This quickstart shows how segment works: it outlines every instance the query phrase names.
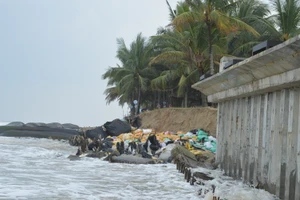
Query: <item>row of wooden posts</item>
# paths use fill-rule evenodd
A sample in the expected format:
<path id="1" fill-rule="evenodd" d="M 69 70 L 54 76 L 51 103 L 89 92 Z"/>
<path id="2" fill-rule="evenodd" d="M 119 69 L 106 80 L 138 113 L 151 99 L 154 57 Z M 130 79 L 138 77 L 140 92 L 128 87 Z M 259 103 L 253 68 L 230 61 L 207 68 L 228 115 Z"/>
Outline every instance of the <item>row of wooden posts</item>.
<path id="1" fill-rule="evenodd" d="M 185 163 L 180 161 L 181 160 L 175 160 L 176 168 L 179 172 L 184 174 L 184 178 L 190 185 L 194 185 L 195 183 L 199 185 L 206 185 L 201 181 L 195 182 L 197 181 L 193 174 L 192 174 L 191 170 Z M 212 200 L 220 200 L 220 197 L 214 196 Z M 212 185 L 212 189 L 213 195 L 215 192 L 215 185 Z M 202 190 L 201 188 L 198 192 L 198 195 L 202 195 Z M 208 191 L 209 193 L 209 190 L 205 190 L 204 193 L 205 195 Z"/>

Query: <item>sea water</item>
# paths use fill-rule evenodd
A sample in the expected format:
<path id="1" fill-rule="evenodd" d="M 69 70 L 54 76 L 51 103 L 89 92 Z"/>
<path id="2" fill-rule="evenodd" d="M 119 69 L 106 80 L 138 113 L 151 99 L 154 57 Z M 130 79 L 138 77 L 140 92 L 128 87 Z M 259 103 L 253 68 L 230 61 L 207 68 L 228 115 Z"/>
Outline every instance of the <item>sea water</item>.
<path id="1" fill-rule="evenodd" d="M 192 186 L 184 180 L 184 175 L 180 173 L 176 170 L 176 165 L 172 164 L 142 165 L 111 163 L 100 159 L 90 158 L 83 158 L 80 160 L 72 161 L 67 158 L 70 154 L 74 154 L 78 148 L 69 145 L 67 141 L 60 141 L 48 139 L 0 137 L 0 199 L 19 199 L 21 200 L 26 199 L 30 200 L 39 199 L 84 199 L 97 200 L 101 199 L 105 200 L 149 199 L 207 199 L 209 194 L 204 195 L 204 190 L 211 190 L 211 185 L 215 185 L 216 189 L 215 194 L 219 196 L 223 199 L 234 200 L 248 200 L 261 199 L 269 200 L 274 199 L 274 196 L 265 191 L 252 188 L 240 182 L 227 177 L 219 170 L 196 169 L 212 175 L 215 179 L 210 181 L 206 181 L 204 186 L 196 185 Z M 199 195 L 200 188 L 203 192 Z"/>

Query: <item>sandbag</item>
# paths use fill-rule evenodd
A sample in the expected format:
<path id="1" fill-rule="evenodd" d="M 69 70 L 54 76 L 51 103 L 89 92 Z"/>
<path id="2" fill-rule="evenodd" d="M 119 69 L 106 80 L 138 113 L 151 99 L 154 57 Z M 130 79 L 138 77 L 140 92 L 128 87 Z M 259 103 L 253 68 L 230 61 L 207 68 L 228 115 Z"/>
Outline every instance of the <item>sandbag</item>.
<path id="1" fill-rule="evenodd" d="M 79 126 L 74 124 L 69 123 L 66 123 L 62 124 L 62 127 L 66 129 L 69 129 L 78 130 L 81 128 Z"/>
<path id="2" fill-rule="evenodd" d="M 176 160 L 176 162 L 184 163 L 186 167 L 198 167 L 199 165 L 199 164 L 194 154 L 189 151 L 189 150 L 184 147 L 180 145 L 177 145 L 172 149 L 171 154 L 172 158 Z"/>
<path id="3" fill-rule="evenodd" d="M 99 127 L 89 130 L 86 131 L 86 137 L 90 138 L 91 139 L 95 139 L 93 138 L 99 139 L 101 136 L 101 139 L 103 139 L 107 137 L 108 135 L 106 131 L 104 131 L 102 127 Z"/>
<path id="4" fill-rule="evenodd" d="M 164 161 L 166 162 L 170 162 L 172 161 L 172 157 L 171 152 L 173 149 L 174 148 L 176 147 L 176 144 L 170 144 L 160 150 L 159 151 L 161 152 L 157 152 L 155 153 L 159 153 L 159 159 Z"/>
<path id="5" fill-rule="evenodd" d="M 131 132 L 131 127 L 128 123 L 123 121 L 119 119 L 116 119 L 110 122 L 107 122 L 103 125 L 105 128 L 108 135 L 113 136 L 118 136 L 123 133 L 126 133 Z"/>
<path id="6" fill-rule="evenodd" d="M 138 164 L 155 164 L 155 161 L 151 159 L 143 158 L 131 155 L 127 155 L 123 154 L 119 156 L 112 156 L 110 160 L 110 162 L 115 163 L 121 163 Z"/>
<path id="7" fill-rule="evenodd" d="M 22 126 L 26 125 L 22 122 L 21 122 L 15 121 L 17 122 L 12 122 L 6 125 L 7 126 Z"/>
<path id="8" fill-rule="evenodd" d="M 80 146 L 81 142 L 82 143 L 84 139 L 84 137 L 80 135 L 73 135 L 75 136 L 71 136 L 69 139 L 69 144 L 72 146 Z"/>

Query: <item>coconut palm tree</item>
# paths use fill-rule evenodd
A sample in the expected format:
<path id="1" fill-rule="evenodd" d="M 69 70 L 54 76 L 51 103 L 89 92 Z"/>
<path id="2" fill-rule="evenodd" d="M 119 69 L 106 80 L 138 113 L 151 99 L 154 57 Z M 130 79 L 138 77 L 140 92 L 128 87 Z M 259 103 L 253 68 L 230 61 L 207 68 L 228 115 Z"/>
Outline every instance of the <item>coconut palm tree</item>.
<path id="1" fill-rule="evenodd" d="M 231 33 L 227 36 L 228 40 L 228 54 L 241 57 L 247 57 L 251 55 L 251 51 L 253 46 L 262 41 L 267 40 L 277 39 L 280 35 L 275 28 L 273 23 L 268 19 L 271 13 L 269 9 L 268 4 L 262 2 L 258 0 L 242 0 L 237 3 L 235 7 L 229 11 L 229 16 L 237 18 L 255 29 L 259 33 L 259 37 L 255 37 L 252 33 L 244 30 Z"/>
<path id="2" fill-rule="evenodd" d="M 160 64 L 164 66 L 164 68 L 159 76 L 151 81 L 151 85 L 153 89 L 162 89 L 160 90 L 177 89 L 177 96 L 183 96 L 187 91 L 188 79 L 187 79 L 192 72 L 197 72 L 194 61 L 191 56 L 193 56 L 192 51 L 190 47 L 188 42 L 189 38 L 189 32 L 185 32 L 181 33 L 176 31 L 168 30 L 167 32 L 161 35 L 155 36 L 152 37 L 152 42 L 156 44 L 156 48 L 159 46 L 161 52 L 157 56 L 153 58 L 150 64 Z"/>
<path id="3" fill-rule="evenodd" d="M 190 89 L 191 85 L 199 80 L 199 77 L 207 71 L 206 64 L 207 60 L 205 54 L 203 54 L 206 47 L 202 50 L 201 44 L 207 44 L 200 41 L 206 41 L 200 38 L 201 34 L 198 33 L 200 29 L 196 26 L 191 25 L 185 27 L 185 30 L 180 31 L 174 30 L 170 28 L 166 29 L 159 34 L 151 38 L 155 48 L 159 49 L 158 55 L 154 57 L 151 61 L 150 65 L 156 64 L 160 64 L 166 67 L 161 71 L 161 75 L 151 81 L 152 88 L 154 89 L 158 88 L 163 90 L 174 89 L 176 88 L 177 92 L 177 96 L 185 97 L 184 103 L 187 107 L 187 95 Z M 202 105 L 206 105 L 207 103 L 205 95 L 202 95 Z"/>
<path id="4" fill-rule="evenodd" d="M 103 79 L 108 79 L 108 86 L 110 87 L 105 90 L 106 98 L 107 102 L 109 103 L 114 100 L 118 100 L 119 104 L 123 105 L 126 103 L 133 106 L 133 101 L 137 99 L 137 109 L 134 114 L 139 114 L 140 107 L 143 100 L 142 94 L 146 92 L 150 84 L 150 80 L 155 73 L 153 69 L 148 66 L 151 56 L 153 52 L 151 48 L 151 44 L 139 33 L 134 41 L 127 47 L 123 38 L 117 39 L 118 46 L 117 53 L 117 57 L 121 63 L 121 65 L 117 65 L 117 67 L 110 67 L 102 76 Z"/>
<path id="5" fill-rule="evenodd" d="M 222 34 L 226 35 L 232 32 L 236 32 L 238 30 L 246 30 L 250 32 L 255 35 L 258 35 L 257 31 L 247 24 L 237 18 L 229 16 L 227 12 L 235 6 L 236 6 L 236 2 L 232 1 L 216 0 L 184 0 L 190 7 L 190 12 L 185 12 L 175 17 L 173 21 L 173 25 L 177 28 L 181 27 L 188 23 L 195 22 L 202 24 L 200 27 L 206 26 L 208 50 L 210 65 L 210 73 L 214 75 L 214 54 L 213 49 L 214 43 L 214 39 L 217 34 Z"/>
<path id="6" fill-rule="evenodd" d="M 300 22 L 300 0 L 274 0 L 270 1 L 272 2 L 275 12 L 275 14 L 271 17 L 274 21 L 276 25 L 281 36 L 280 39 L 282 40 L 286 40 L 299 34 L 300 34 L 299 28 Z"/>
<path id="7" fill-rule="evenodd" d="M 174 88 L 174 82 L 176 82 L 178 87 L 177 90 L 177 96 L 185 96 L 185 107 L 187 104 L 188 95 L 191 85 L 198 81 L 200 76 L 208 71 L 209 62 L 207 36 L 207 31 L 205 24 L 192 21 L 188 23 L 182 24 L 182 26 L 176 26 L 172 24 L 165 29 L 160 29 L 159 34 L 152 37 L 152 41 L 160 51 L 157 56 L 152 59 L 151 64 L 155 63 L 156 65 L 158 63 L 168 67 L 162 71 L 161 75 L 152 81 L 152 87 L 155 88 L 159 87 L 164 90 L 168 86 Z M 214 44 L 212 47 L 217 58 L 220 58 L 225 53 L 226 47 L 226 38 L 219 36 L 218 31 L 214 29 L 211 34 Z M 178 16 L 191 12 L 190 6 L 185 1 L 177 4 L 176 10 L 173 10 L 169 4 L 170 18 L 172 21 Z M 206 95 L 201 94 L 201 100 L 203 106 L 207 105 Z"/>

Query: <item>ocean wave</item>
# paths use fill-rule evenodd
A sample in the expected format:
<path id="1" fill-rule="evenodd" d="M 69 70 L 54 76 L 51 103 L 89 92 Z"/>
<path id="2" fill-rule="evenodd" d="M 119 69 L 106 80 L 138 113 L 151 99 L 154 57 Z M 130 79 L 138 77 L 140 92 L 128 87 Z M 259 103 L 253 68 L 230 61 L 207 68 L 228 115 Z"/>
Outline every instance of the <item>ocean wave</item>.
<path id="1" fill-rule="evenodd" d="M 263 190 L 257 190 L 231 178 L 224 176 L 222 172 L 217 170 L 195 169 L 196 170 L 211 174 L 215 179 L 211 181 L 207 181 L 204 186 L 195 185 L 193 186 L 185 182 L 183 175 L 176 170 L 176 165 L 172 164 L 150 165 L 138 165 L 115 163 L 111 163 L 98 159 L 86 158 L 76 161 L 71 161 L 67 159 L 68 155 L 76 152 L 76 147 L 71 147 L 67 142 L 47 139 L 1 137 L 0 144 L 0 183 L 5 183 L 5 187 L 0 187 L 0 199 L 103 199 L 114 199 L 118 200 L 135 199 L 152 199 L 156 198 L 163 199 L 205 199 L 205 197 L 198 195 L 199 188 L 203 190 L 210 189 L 212 184 L 216 186 L 216 194 L 224 198 L 233 200 L 240 199 L 248 200 L 259 199 L 270 200 L 274 199 L 274 196 Z"/>

